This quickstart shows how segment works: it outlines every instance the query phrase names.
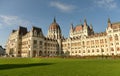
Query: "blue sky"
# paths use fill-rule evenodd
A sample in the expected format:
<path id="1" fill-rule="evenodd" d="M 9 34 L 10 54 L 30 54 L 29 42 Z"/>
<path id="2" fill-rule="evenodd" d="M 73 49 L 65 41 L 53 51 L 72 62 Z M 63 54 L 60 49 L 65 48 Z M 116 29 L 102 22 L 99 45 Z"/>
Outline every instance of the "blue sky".
<path id="1" fill-rule="evenodd" d="M 66 37 L 70 36 L 69 35 L 69 32 L 70 24 L 73 23 L 75 27 L 78 23 L 79 24 L 83 23 L 85 17 L 87 19 L 87 23 L 90 24 L 92 24 L 95 32 L 104 32 L 107 26 L 107 22 L 108 16 L 111 20 L 111 22 L 119 22 L 120 20 L 120 1 L 118 0 L 0 0 L 0 45 L 5 46 L 5 44 L 9 36 L 9 35 L 13 29 L 18 29 L 18 26 L 23 26 L 28 27 L 28 30 L 31 30 L 30 29 L 33 25 L 42 28 L 44 35 L 47 35 L 47 33 L 49 26 L 52 22 L 54 17 L 56 17 L 57 22 L 60 26 L 62 30 L 63 35 Z"/>

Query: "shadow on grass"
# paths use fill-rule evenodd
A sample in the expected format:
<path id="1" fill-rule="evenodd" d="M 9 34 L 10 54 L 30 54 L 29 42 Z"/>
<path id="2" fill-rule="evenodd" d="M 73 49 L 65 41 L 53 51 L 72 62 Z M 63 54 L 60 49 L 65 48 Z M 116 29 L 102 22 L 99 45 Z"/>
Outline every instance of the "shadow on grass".
<path id="1" fill-rule="evenodd" d="M 45 66 L 55 64 L 53 63 L 32 63 L 30 64 L 0 64 L 0 70 L 4 70 L 17 68 L 24 68 L 28 67 L 41 66 Z"/>

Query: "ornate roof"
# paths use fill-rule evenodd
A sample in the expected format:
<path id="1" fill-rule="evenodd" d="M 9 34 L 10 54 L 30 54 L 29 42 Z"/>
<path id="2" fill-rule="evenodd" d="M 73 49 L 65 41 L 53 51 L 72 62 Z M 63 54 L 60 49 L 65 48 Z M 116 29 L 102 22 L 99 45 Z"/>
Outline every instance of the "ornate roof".
<path id="1" fill-rule="evenodd" d="M 54 20 L 52 24 L 50 25 L 49 30 L 58 30 L 59 29 L 60 31 L 60 28 L 58 24 L 56 23 L 56 19 L 54 17 Z"/>
<path id="2" fill-rule="evenodd" d="M 83 29 L 83 25 L 77 25 L 74 30 L 75 31 L 79 31 Z"/>
<path id="3" fill-rule="evenodd" d="M 33 26 L 32 28 L 33 36 L 41 36 L 43 37 L 42 29 L 38 27 Z M 35 34 L 36 34 L 37 35 L 35 35 Z"/>
<path id="4" fill-rule="evenodd" d="M 27 32 L 27 28 L 25 27 L 19 26 L 19 34 L 21 35 L 25 35 Z"/>
<path id="5" fill-rule="evenodd" d="M 115 22 L 117 23 L 112 23 L 112 28 L 115 29 L 120 28 L 120 22 Z"/>
<path id="6" fill-rule="evenodd" d="M 36 30 L 37 34 L 38 33 L 42 32 L 41 28 L 33 26 L 32 29 L 32 31 Z"/>

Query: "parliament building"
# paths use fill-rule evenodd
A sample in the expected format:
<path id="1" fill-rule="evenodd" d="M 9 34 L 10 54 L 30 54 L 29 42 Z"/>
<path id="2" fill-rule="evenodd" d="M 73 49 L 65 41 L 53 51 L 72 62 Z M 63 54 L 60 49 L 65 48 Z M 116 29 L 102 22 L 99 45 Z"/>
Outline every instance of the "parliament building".
<path id="1" fill-rule="evenodd" d="M 6 46 L 6 53 L 8 56 L 19 57 L 31 57 L 48 56 L 56 56 L 60 55 L 67 54 L 70 56 L 104 56 L 120 56 L 120 22 L 112 23 L 111 22 L 109 18 L 106 30 L 104 32 L 96 33 L 94 31 L 92 25 L 88 25 L 86 19 L 84 19 L 84 23 L 75 26 L 74 27 L 72 23 L 69 32 L 69 36 L 68 38 L 64 38 L 61 31 L 60 25 L 57 23 L 55 17 L 54 19 L 50 26 L 49 27 L 47 36 L 44 36 L 41 28 L 33 26 L 31 30 L 29 32 L 26 27 L 19 26 L 18 30 L 13 30 L 10 35 L 7 41 Z"/>

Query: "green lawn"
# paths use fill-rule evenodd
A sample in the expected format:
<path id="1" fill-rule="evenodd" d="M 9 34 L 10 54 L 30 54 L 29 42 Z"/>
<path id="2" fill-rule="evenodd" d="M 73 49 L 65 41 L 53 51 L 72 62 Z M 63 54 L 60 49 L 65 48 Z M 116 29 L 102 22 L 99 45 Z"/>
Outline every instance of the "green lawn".
<path id="1" fill-rule="evenodd" d="M 115 59 L 117 60 L 111 59 L 70 59 L 54 58 L 0 58 L 0 76 L 120 76 L 120 59 Z"/>

